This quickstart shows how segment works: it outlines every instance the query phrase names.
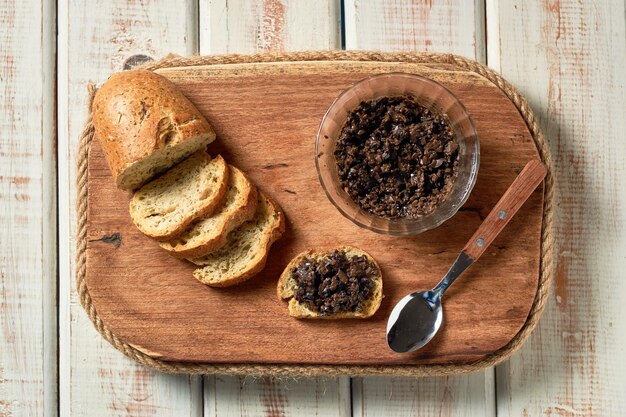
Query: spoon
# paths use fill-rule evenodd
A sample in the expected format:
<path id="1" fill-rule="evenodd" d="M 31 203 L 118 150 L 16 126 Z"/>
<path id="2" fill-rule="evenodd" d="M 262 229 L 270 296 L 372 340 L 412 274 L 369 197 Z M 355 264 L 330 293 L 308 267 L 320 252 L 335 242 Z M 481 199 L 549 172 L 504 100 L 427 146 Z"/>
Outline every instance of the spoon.
<path id="1" fill-rule="evenodd" d="M 405 353 L 412 352 L 426 345 L 435 335 L 439 329 L 443 320 L 443 312 L 441 301 L 445 292 L 467 268 L 475 262 L 503 229 L 544 178 L 547 172 L 545 165 L 538 160 L 530 160 L 495 206 L 463 249 L 449 270 L 439 283 L 432 290 L 414 292 L 401 299 L 391 312 L 387 325 L 387 341 L 392 350 L 399 353 Z"/>

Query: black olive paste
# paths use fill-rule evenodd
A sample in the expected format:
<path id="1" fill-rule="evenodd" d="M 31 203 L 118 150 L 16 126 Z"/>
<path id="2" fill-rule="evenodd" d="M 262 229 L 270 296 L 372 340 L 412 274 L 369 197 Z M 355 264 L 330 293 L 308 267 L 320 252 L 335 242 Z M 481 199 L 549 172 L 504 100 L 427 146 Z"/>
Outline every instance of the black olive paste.
<path id="1" fill-rule="evenodd" d="M 357 311 L 364 301 L 369 298 L 374 284 L 373 280 L 379 273 L 377 267 L 367 257 L 355 255 L 350 257 L 343 251 L 334 250 L 329 255 L 318 260 L 311 258 L 303 258 L 298 265 L 291 270 L 291 274 L 297 285 L 294 296 L 298 302 L 304 304 L 311 310 L 323 315 L 336 313 Z"/>
<path id="2" fill-rule="evenodd" d="M 384 218 L 414 218 L 431 213 L 451 192 L 458 169 L 458 144 L 455 140 L 454 133 L 446 117 L 432 112 L 418 103 L 413 97 L 397 96 L 361 102 L 359 106 L 348 114 L 348 118 L 340 133 L 334 154 L 342 187 L 363 210 Z"/>

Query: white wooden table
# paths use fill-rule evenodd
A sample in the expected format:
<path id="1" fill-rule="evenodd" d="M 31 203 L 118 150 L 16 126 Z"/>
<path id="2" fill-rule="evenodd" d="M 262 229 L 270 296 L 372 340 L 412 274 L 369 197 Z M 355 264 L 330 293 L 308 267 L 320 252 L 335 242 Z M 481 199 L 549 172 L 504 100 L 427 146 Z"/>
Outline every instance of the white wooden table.
<path id="1" fill-rule="evenodd" d="M 626 55 L 625 4 L 623 0 L 414 0 L 111 0 L 103 1 L 3 0 L 0 5 L 0 326 L 0 416 L 303 416 L 314 415 L 337 416 L 618 416 L 626 414 L 626 275 Z M 75 160 L 79 134 L 86 114 L 86 82 L 102 82 L 111 72 L 121 70 L 129 56 L 141 54 L 156 58 L 171 52 L 183 55 L 340 48 L 452 52 L 482 61 L 501 73 L 524 93 L 540 118 L 555 155 L 557 182 L 557 273 L 551 299 L 538 328 L 522 350 L 503 365 L 467 376 L 413 379 L 357 378 L 278 380 L 208 376 L 203 378 L 160 374 L 133 363 L 100 338 L 79 305 L 74 288 Z"/>

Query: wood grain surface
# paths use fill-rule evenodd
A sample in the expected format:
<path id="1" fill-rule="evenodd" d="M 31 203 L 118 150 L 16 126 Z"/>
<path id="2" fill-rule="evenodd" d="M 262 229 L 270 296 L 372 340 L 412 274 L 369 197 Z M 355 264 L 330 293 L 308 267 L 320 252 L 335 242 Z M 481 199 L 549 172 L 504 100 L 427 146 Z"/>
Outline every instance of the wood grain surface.
<path id="1" fill-rule="evenodd" d="M 493 377 L 494 373 L 490 369 L 483 372 L 477 372 L 467 375 L 440 377 L 406 378 L 387 378 L 379 377 L 357 378 L 353 379 L 352 389 L 353 407 L 353 416 L 369 417 L 444 416 L 479 417 L 495 417 L 495 381 Z"/>
<path id="2" fill-rule="evenodd" d="M 485 37 L 484 2 L 480 0 L 441 0 L 437 1 L 393 0 L 344 0 L 345 37 L 346 49 L 355 49 L 397 51 L 449 52 L 463 55 L 484 63 L 486 46 Z"/>
<path id="3" fill-rule="evenodd" d="M 319 416 L 346 417 L 351 416 L 350 378 L 346 377 L 332 378 L 319 377 L 315 378 L 261 378 L 243 377 L 205 376 L 205 393 L 204 416 L 234 417 L 241 416 Z"/>
<path id="4" fill-rule="evenodd" d="M 624 177 L 626 166 L 626 120 L 623 113 L 626 108 L 626 5 L 623 1 L 581 2 L 574 0 L 528 2 L 506 1 L 488 1 L 487 20 L 490 24 L 489 62 L 524 93 L 536 112 L 543 130 L 550 140 L 556 168 L 555 252 L 556 274 L 553 292 L 539 325 L 523 349 L 497 369 L 498 416 L 622 416 L 626 407 L 626 321 L 626 281 L 623 274 L 626 269 L 626 184 Z"/>
<path id="5" fill-rule="evenodd" d="M 259 52 L 274 52 L 308 50 L 341 49 L 340 2 L 331 0 L 304 1 L 300 0 L 200 0 L 200 54 L 252 53 Z"/>
<path id="6" fill-rule="evenodd" d="M 533 142 L 517 110 L 496 87 L 478 75 L 457 72 L 444 65 L 430 67 L 396 63 L 319 62 L 201 67 L 195 71 L 171 69 L 160 71 L 176 83 L 212 122 L 220 140 L 209 148 L 241 168 L 284 208 L 288 221 L 288 233 L 272 250 L 267 268 L 257 278 L 237 288 L 217 290 L 203 286 L 191 277 L 192 265 L 165 255 L 131 225 L 127 211 L 128 195 L 114 189 L 98 143 L 93 144 L 89 160 L 89 188 L 96 191 L 89 194 L 87 282 L 100 316 L 119 336 L 156 357 L 172 360 L 223 362 L 334 363 L 368 364 L 433 363 L 477 359 L 505 345 L 523 325 L 534 296 L 538 273 L 538 257 L 542 194 L 537 191 L 491 252 L 451 291 L 446 306 L 447 322 L 436 342 L 414 355 L 399 356 L 388 349 L 384 336 L 386 317 L 397 300 L 411 290 L 428 287 L 439 279 L 464 243 L 528 160 L 537 157 Z M 312 153 L 317 125 L 330 102 L 348 85 L 372 73 L 393 71 L 417 72 L 441 82 L 455 92 L 473 114 L 482 143 L 481 166 L 477 185 L 466 207 L 443 227 L 411 239 L 381 236 L 360 229 L 337 213 L 319 186 Z M 276 279 L 291 257 L 306 248 L 328 247 L 339 243 L 356 244 L 375 256 L 384 270 L 386 299 L 375 319 L 360 321 L 310 322 L 289 319 L 285 305 L 274 297 Z M 480 308 L 487 294 L 493 294 L 487 310 Z"/>
<path id="7" fill-rule="evenodd" d="M 28 0 L 21 2 L 1 2 L 0 7 L 0 277 L 0 416 L 56 415 L 57 388 L 56 273 L 56 200 L 54 104 L 54 57 L 55 51 L 54 30 L 55 24 L 54 3 L 42 0 Z"/>
<path id="8" fill-rule="evenodd" d="M 475 263 L 483 253 L 490 249 L 490 245 L 512 219 L 518 211 L 535 190 L 543 181 L 547 173 L 547 167 L 538 159 L 529 161 L 502 196 L 464 247 L 462 251 L 469 255 Z"/>

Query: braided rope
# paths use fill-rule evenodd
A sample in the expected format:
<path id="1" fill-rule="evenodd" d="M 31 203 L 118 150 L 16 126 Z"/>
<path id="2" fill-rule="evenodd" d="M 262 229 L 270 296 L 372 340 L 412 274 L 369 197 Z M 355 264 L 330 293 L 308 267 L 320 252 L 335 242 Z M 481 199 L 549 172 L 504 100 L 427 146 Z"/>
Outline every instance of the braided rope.
<path id="1" fill-rule="evenodd" d="M 427 53 L 392 53 L 353 51 L 322 51 L 318 52 L 266 53 L 251 55 L 200 56 L 188 57 L 169 56 L 161 60 L 145 64 L 141 68 L 153 71 L 162 68 L 208 65 L 270 62 L 334 60 L 449 64 L 458 69 L 475 72 L 498 86 L 515 105 L 529 128 L 541 158 L 549 170 L 545 180 L 541 245 L 540 275 L 536 294 L 526 322 L 512 340 L 499 350 L 477 361 L 436 365 L 340 365 L 242 364 L 207 364 L 163 361 L 153 358 L 118 338 L 99 317 L 86 284 L 87 210 L 88 188 L 87 184 L 88 154 L 94 135 L 91 114 L 91 105 L 96 89 L 93 84 L 88 85 L 89 99 L 89 115 L 80 137 L 77 174 L 77 248 L 76 269 L 77 291 L 82 305 L 98 332 L 117 349 L 137 362 L 163 372 L 174 373 L 201 374 L 295 376 L 334 376 L 343 375 L 360 376 L 373 375 L 396 376 L 429 376 L 458 374 L 476 371 L 503 361 L 520 348 L 537 324 L 548 298 L 553 274 L 553 196 L 554 188 L 553 165 L 550 149 L 540 129 L 536 118 L 525 98 L 507 81 L 494 71 L 472 60 L 451 54 Z"/>

